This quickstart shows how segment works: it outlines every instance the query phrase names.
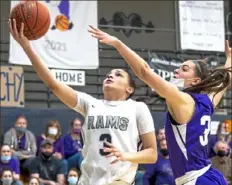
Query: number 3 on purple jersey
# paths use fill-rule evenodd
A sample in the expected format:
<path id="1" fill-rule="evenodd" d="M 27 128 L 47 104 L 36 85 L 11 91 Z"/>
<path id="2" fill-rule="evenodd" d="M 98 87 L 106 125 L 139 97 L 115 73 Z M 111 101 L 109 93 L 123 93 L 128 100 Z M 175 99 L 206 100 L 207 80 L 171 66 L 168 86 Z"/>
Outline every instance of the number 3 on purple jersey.
<path id="1" fill-rule="evenodd" d="M 206 127 L 204 131 L 203 135 L 199 136 L 199 139 L 202 146 L 206 146 L 208 143 L 208 136 L 210 132 L 211 126 L 211 117 L 207 115 L 206 115 L 202 117 L 201 120 L 201 125 L 204 126 L 206 125 Z"/>

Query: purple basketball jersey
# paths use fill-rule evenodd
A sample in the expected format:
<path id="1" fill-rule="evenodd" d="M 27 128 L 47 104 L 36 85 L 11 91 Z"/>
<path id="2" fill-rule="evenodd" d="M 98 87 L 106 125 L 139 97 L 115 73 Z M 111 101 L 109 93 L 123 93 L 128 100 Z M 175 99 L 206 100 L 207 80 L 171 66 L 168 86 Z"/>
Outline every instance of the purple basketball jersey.
<path id="1" fill-rule="evenodd" d="M 166 137 L 168 146 L 170 160 L 173 171 L 174 177 L 177 178 L 183 176 L 187 172 L 194 170 L 199 170 L 209 165 L 210 161 L 208 158 L 208 151 L 207 146 L 208 142 L 208 138 L 210 130 L 211 117 L 214 110 L 212 103 L 207 94 L 197 94 L 189 93 L 195 101 L 195 112 L 191 120 L 186 124 L 179 124 L 174 121 L 169 113 L 167 113 L 165 128 Z"/>

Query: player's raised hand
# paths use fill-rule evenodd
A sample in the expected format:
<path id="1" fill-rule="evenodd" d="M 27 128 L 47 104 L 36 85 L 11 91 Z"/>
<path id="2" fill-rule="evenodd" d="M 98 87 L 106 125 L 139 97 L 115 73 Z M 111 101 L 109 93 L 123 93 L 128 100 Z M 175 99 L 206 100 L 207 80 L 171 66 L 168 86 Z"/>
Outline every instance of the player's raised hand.
<path id="1" fill-rule="evenodd" d="M 231 58 L 232 52 L 232 51 L 229 45 L 229 41 L 227 39 L 225 42 L 225 53 L 227 58 Z"/>
<path id="2" fill-rule="evenodd" d="M 90 34 L 91 32 L 92 37 L 93 37 L 99 40 L 99 42 L 103 43 L 107 45 L 113 46 L 114 47 L 119 43 L 119 39 L 118 39 L 115 37 L 110 35 L 105 32 L 104 32 L 99 29 L 95 27 L 90 25 L 88 30 L 89 32 Z"/>
<path id="3" fill-rule="evenodd" d="M 113 156 L 117 158 L 110 163 L 113 164 L 119 161 L 126 161 L 124 154 L 125 153 L 123 153 L 117 149 L 114 145 L 110 143 L 105 141 L 104 143 L 105 143 L 107 147 L 104 148 L 104 152 L 109 152 L 110 154 L 106 156 L 108 158 Z"/>
<path id="4" fill-rule="evenodd" d="M 9 21 L 9 30 L 14 39 L 23 47 L 24 47 L 29 45 L 29 41 L 28 40 L 24 35 L 24 23 L 21 24 L 20 31 L 18 32 L 16 21 L 15 19 L 11 20 L 10 18 Z"/>

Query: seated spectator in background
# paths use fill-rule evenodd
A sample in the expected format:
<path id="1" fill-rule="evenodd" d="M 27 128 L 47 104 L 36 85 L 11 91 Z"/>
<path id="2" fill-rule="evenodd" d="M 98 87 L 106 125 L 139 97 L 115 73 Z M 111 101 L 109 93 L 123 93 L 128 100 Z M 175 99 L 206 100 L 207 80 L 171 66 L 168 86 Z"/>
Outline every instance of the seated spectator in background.
<path id="1" fill-rule="evenodd" d="M 160 149 L 160 146 L 159 145 L 161 140 L 166 139 L 165 130 L 164 128 L 159 128 L 157 131 L 156 135 L 157 137 L 157 148 Z"/>
<path id="2" fill-rule="evenodd" d="M 75 168 L 71 168 L 68 173 L 67 181 L 67 185 L 77 185 L 80 175 L 79 171 Z"/>
<path id="3" fill-rule="evenodd" d="M 53 156 L 62 161 L 64 167 L 65 173 L 66 175 L 68 171 L 68 164 L 66 160 L 64 160 L 64 141 L 62 137 L 61 136 L 62 134 L 60 124 L 58 121 L 59 120 L 51 120 L 46 124 L 45 133 L 43 134 L 37 138 L 37 145 L 38 149 L 37 154 L 38 155 L 40 151 L 40 147 L 39 147 L 43 141 L 43 140 L 48 139 L 53 142 L 54 151 Z"/>
<path id="4" fill-rule="evenodd" d="M 16 120 L 14 127 L 5 133 L 4 138 L 4 144 L 8 144 L 11 147 L 12 151 L 12 155 L 20 160 L 20 167 L 21 165 L 23 171 L 28 172 L 28 169 L 30 165 L 31 160 L 35 157 L 37 149 L 36 144 L 35 136 L 34 135 L 31 131 L 27 130 L 27 120 L 25 116 L 19 116 Z"/>
<path id="5" fill-rule="evenodd" d="M 165 129 L 163 128 L 161 128 L 157 130 L 157 141 L 159 142 L 164 139 L 166 139 L 165 133 Z"/>
<path id="6" fill-rule="evenodd" d="M 13 175 L 13 173 L 10 169 L 6 168 L 4 169 L 3 170 L 0 175 L 1 175 L 0 180 L 1 178 L 0 184 L 3 185 L 22 185 L 22 182 L 18 180 L 14 180 Z"/>
<path id="7" fill-rule="evenodd" d="M 146 164 L 145 167 L 146 170 L 144 176 L 144 185 L 175 185 L 175 181 L 170 163 L 167 147 L 167 144 L 165 139 L 164 139 L 160 141 L 160 154 L 158 155 L 158 159 L 156 163 L 154 164 Z"/>
<path id="8" fill-rule="evenodd" d="M 53 157 L 54 149 L 52 140 L 46 139 L 44 140 L 43 140 L 40 146 L 40 151 L 39 156 L 33 159 L 30 169 L 31 177 L 34 177 L 39 178 L 40 182 L 45 185 L 54 185 L 58 184 L 63 185 L 65 180 L 64 169 L 63 169 L 61 160 L 57 159 L 54 155 Z"/>
<path id="9" fill-rule="evenodd" d="M 64 150 L 65 158 L 66 160 L 67 158 L 69 170 L 70 169 L 74 167 L 75 167 L 80 170 L 80 166 L 83 159 L 81 149 L 82 151 L 83 145 L 83 143 L 81 139 L 81 128 L 82 124 L 80 119 L 76 118 L 71 122 L 71 128 L 70 133 L 64 136 Z"/>
<path id="10" fill-rule="evenodd" d="M 10 169 L 13 173 L 13 179 L 15 180 L 19 180 L 20 178 L 20 168 L 19 164 L 20 166 L 18 159 L 14 158 L 12 158 L 12 156 L 11 149 L 9 145 L 4 144 L 3 146 L 2 144 L 1 151 L 0 168 L 0 173 L 2 173 L 3 169 L 6 168 Z"/>
<path id="11" fill-rule="evenodd" d="M 28 185 L 40 185 L 40 183 L 39 178 L 33 177 L 31 177 L 29 181 Z"/>
<path id="12" fill-rule="evenodd" d="M 231 149 L 232 147 L 232 143 L 230 131 L 227 130 L 225 126 L 225 122 L 223 121 L 224 122 L 220 122 L 219 126 L 218 124 L 218 128 L 216 134 L 217 135 L 210 135 L 209 137 L 209 141 L 208 145 L 209 149 L 209 158 L 211 158 L 216 155 L 214 148 L 216 143 L 221 140 L 227 142 L 230 146 Z"/>
<path id="13" fill-rule="evenodd" d="M 211 157 L 212 166 L 217 169 L 223 174 L 226 179 L 228 183 L 228 184 L 232 185 L 232 167 L 231 162 L 232 162 L 230 154 L 229 146 L 227 142 L 223 141 L 218 141 L 215 146 L 214 150 L 216 154 L 217 155 L 212 158 Z"/>

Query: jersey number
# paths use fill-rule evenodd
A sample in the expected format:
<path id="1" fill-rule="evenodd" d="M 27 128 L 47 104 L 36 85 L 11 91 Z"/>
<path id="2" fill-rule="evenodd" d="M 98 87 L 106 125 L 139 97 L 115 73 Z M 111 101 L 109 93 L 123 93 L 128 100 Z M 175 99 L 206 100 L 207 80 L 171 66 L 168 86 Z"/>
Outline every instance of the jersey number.
<path id="1" fill-rule="evenodd" d="M 102 142 L 107 141 L 109 143 L 113 142 L 112 141 L 111 135 L 109 134 L 102 134 L 101 136 L 100 134 L 99 140 Z M 110 154 L 109 152 L 104 152 L 104 150 L 102 149 L 99 150 L 100 155 L 104 156 Z M 103 147 L 107 147 L 108 146 L 104 143 L 103 142 Z"/>
<path id="2" fill-rule="evenodd" d="M 202 126 L 206 125 L 206 129 L 204 130 L 204 134 L 199 137 L 201 145 L 204 146 L 206 146 L 208 143 L 208 136 L 210 132 L 211 124 L 211 117 L 207 115 L 206 115 L 201 118 L 201 122 L 200 122 Z"/>

